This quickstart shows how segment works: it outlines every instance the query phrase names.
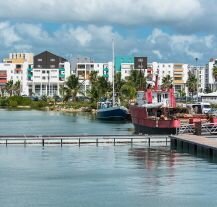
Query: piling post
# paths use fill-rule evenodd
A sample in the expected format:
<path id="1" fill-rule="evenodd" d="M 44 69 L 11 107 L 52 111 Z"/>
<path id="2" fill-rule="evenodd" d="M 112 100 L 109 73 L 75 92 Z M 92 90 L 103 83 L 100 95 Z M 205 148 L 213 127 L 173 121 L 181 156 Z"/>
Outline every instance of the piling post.
<path id="1" fill-rule="evenodd" d="M 116 142 L 114 137 L 114 141 L 112 142 L 114 142 L 114 146 L 115 146 L 115 142 Z"/>
<path id="2" fill-rule="evenodd" d="M 6 148 L 7 146 L 8 142 L 7 144 L 7 138 L 6 141 Z"/>
<path id="3" fill-rule="evenodd" d="M 98 148 L 98 137 L 96 140 L 96 145 Z"/>
<path id="4" fill-rule="evenodd" d="M 42 139 L 42 144 L 43 148 L 44 146 L 45 142 L 44 144 L 44 139 Z"/>
<path id="5" fill-rule="evenodd" d="M 26 147 L 26 139 L 24 139 L 24 147 Z"/>
<path id="6" fill-rule="evenodd" d="M 80 146 L 80 137 L 78 141 L 79 141 L 79 148 Z"/>
<path id="7" fill-rule="evenodd" d="M 63 140 L 61 138 L 61 148 L 63 144 Z"/>
<path id="8" fill-rule="evenodd" d="M 150 137 L 148 137 L 148 145 L 150 148 Z"/>

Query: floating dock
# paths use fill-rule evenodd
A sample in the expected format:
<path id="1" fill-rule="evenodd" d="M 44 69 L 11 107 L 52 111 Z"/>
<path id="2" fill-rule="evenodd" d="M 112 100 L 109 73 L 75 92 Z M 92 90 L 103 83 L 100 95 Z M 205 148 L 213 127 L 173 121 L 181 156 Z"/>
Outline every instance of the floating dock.
<path id="1" fill-rule="evenodd" d="M 170 143 L 170 139 L 169 136 L 161 135 L 156 135 L 152 136 L 146 135 L 36 135 L 1 135 L 0 138 L 0 143 L 1 145 L 5 145 L 7 146 L 11 144 L 22 144 L 26 146 L 28 144 L 38 144 L 44 146 L 53 144 L 62 146 L 68 144 L 76 144 L 80 146 L 83 144 L 94 144 L 97 146 L 100 144 L 111 144 L 111 143 L 115 145 L 121 143 L 146 143 L 150 147 L 152 142 L 152 144 L 157 143 L 162 143 L 166 146 Z"/>

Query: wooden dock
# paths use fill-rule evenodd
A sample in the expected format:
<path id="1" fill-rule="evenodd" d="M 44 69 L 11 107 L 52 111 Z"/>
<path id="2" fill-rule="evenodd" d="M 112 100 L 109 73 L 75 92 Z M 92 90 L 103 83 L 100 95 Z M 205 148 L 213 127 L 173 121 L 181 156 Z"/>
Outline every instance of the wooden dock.
<path id="1" fill-rule="evenodd" d="M 178 151 L 186 152 L 197 155 L 201 156 L 206 156 L 210 158 L 217 159 L 217 139 L 214 139 L 210 137 L 201 136 L 186 134 L 182 134 L 184 135 L 172 135 L 170 136 L 171 140 L 171 149 L 174 149 Z"/>
<path id="2" fill-rule="evenodd" d="M 22 144 L 25 146 L 28 144 L 36 144 L 44 146 L 53 144 L 62 146 L 68 144 L 76 144 L 80 146 L 83 144 L 94 144 L 97 146 L 100 144 L 114 144 L 114 145 L 122 143 L 146 143 L 150 148 L 151 144 L 162 143 L 166 146 L 170 143 L 170 139 L 169 136 L 161 135 L 156 135 L 152 136 L 146 135 L 37 135 L 39 136 L 33 135 L 0 135 L 0 143 L 1 145 L 5 145 L 7 146 L 11 144 Z"/>

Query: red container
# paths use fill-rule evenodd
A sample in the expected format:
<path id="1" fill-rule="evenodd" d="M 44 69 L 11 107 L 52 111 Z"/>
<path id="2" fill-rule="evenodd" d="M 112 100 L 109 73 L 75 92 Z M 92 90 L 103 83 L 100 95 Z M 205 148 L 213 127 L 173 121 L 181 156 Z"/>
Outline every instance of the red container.
<path id="1" fill-rule="evenodd" d="M 189 120 L 189 124 L 193 124 L 196 123 L 201 122 L 201 118 L 190 118 Z"/>
<path id="2" fill-rule="evenodd" d="M 213 123 L 217 123 L 217 117 L 210 117 L 210 122 Z"/>

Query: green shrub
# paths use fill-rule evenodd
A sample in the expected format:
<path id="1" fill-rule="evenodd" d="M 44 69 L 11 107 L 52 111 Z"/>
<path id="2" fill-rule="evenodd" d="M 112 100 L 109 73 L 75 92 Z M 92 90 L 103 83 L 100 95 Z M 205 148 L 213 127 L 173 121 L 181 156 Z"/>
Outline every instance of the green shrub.
<path id="1" fill-rule="evenodd" d="M 8 100 L 9 106 L 11 106 L 11 102 L 16 102 L 17 104 L 17 106 L 30 106 L 32 102 L 32 101 L 31 99 L 27 97 L 17 96 L 11 96 L 13 97 L 9 97 Z"/>
<path id="2" fill-rule="evenodd" d="M 33 102 L 31 103 L 31 107 L 35 109 L 38 109 L 43 108 L 49 105 L 48 104 L 48 103 L 44 101 L 40 100 L 41 101 Z"/>
<path id="3" fill-rule="evenodd" d="M 3 107 L 8 106 L 8 100 L 5 98 L 0 98 L 0 106 Z"/>
<path id="4" fill-rule="evenodd" d="M 18 104 L 16 100 L 9 100 L 8 102 L 8 106 L 14 108 L 18 106 Z"/>

